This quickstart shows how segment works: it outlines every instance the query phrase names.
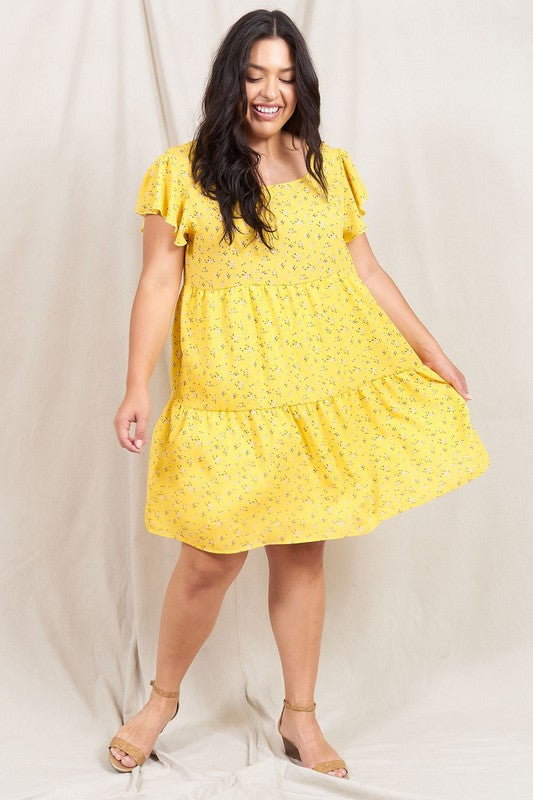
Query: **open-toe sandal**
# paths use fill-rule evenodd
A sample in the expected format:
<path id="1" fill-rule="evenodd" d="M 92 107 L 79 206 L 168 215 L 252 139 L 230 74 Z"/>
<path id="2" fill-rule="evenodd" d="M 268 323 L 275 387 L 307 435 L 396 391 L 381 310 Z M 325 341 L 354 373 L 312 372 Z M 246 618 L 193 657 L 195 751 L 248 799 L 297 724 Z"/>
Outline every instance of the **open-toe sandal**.
<path id="1" fill-rule="evenodd" d="M 280 729 L 283 713 L 286 707 L 292 710 L 299 711 L 314 711 L 316 707 L 316 703 L 309 707 L 290 704 L 285 698 L 284 703 L 278 724 L 278 731 L 282 738 L 286 755 L 294 760 L 302 761 L 299 751 L 295 743 L 283 736 Z M 327 761 L 319 762 L 310 768 L 314 770 L 323 773 L 327 773 L 334 770 L 341 769 L 346 770 L 346 774 L 341 777 L 348 778 L 348 773 L 347 766 L 344 760 L 340 759 L 333 759 Z M 335 778 L 340 776 L 331 776 Z"/>
<path id="2" fill-rule="evenodd" d="M 141 766 L 150 754 L 146 756 L 143 751 L 133 744 L 119 737 L 113 737 L 108 747 L 108 756 L 110 764 L 119 772 L 130 772 L 137 766 Z M 118 748 L 134 759 L 137 764 L 133 767 L 129 767 L 124 764 L 113 756 L 110 749 L 111 747 Z M 179 691 L 172 692 L 163 690 L 158 687 L 152 679 L 150 683 L 156 693 L 167 698 L 179 698 Z M 179 708 L 179 700 L 178 700 L 175 712 L 169 721 L 175 718 Z M 161 731 L 167 726 L 163 726 Z"/>

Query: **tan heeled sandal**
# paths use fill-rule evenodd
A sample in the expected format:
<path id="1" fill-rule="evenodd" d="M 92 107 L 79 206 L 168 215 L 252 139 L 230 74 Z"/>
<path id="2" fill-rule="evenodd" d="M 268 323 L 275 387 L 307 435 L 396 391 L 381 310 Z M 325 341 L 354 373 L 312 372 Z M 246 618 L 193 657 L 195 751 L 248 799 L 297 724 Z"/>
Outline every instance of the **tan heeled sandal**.
<path id="1" fill-rule="evenodd" d="M 110 764 L 119 772 L 130 772 L 136 767 L 127 767 L 120 761 L 114 757 L 110 750 L 111 746 L 122 750 L 136 761 L 136 766 L 142 766 L 147 757 L 138 747 L 119 737 L 114 737 L 108 747 L 108 755 Z M 150 683 L 156 693 L 167 698 L 179 698 L 179 691 L 172 692 L 163 690 L 158 687 L 152 679 Z M 179 701 L 178 699 L 176 710 L 170 721 L 175 718 L 179 708 Z M 163 726 L 160 732 L 162 732 L 166 726 Z"/>
<path id="2" fill-rule="evenodd" d="M 313 712 L 316 707 L 316 701 L 312 706 L 307 707 L 290 704 L 285 698 L 284 703 L 278 724 L 278 731 L 282 738 L 286 755 L 296 760 L 302 761 L 299 751 L 295 743 L 283 736 L 280 729 L 283 713 L 287 706 L 290 710 Z M 347 766 L 344 760 L 340 759 L 333 759 L 315 764 L 311 769 L 326 774 L 331 771 L 338 769 L 342 769 L 346 770 L 346 774 L 340 777 L 347 778 L 348 774 Z M 335 778 L 340 776 L 331 776 Z"/>

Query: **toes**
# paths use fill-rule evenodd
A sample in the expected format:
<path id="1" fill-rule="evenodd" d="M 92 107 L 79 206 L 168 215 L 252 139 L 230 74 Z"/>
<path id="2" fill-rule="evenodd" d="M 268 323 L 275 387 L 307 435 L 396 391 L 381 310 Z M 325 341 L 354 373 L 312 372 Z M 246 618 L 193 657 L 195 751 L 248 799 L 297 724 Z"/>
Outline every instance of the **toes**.
<path id="1" fill-rule="evenodd" d="M 125 767 L 133 767 L 137 766 L 137 765 L 134 759 L 123 751 L 115 747 L 111 747 L 110 750 L 114 758 L 122 763 Z"/>

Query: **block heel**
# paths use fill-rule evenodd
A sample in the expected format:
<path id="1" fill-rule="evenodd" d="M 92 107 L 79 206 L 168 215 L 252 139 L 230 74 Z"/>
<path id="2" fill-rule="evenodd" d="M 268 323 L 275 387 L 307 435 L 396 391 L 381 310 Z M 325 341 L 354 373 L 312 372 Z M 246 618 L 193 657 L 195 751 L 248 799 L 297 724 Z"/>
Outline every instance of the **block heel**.
<path id="1" fill-rule="evenodd" d="M 291 704 L 285 699 L 278 723 L 278 730 L 283 742 L 285 753 L 288 757 L 301 762 L 302 760 L 299 750 L 295 743 L 288 739 L 282 734 L 280 729 L 283 713 L 286 707 L 292 710 L 312 712 L 316 707 L 316 703 L 309 707 L 295 705 Z M 348 771 L 346 763 L 343 759 L 333 759 L 326 761 L 320 762 L 314 765 L 311 769 L 326 774 L 331 771 L 338 769 L 342 769 L 346 770 L 346 774 L 341 777 L 348 778 Z"/>

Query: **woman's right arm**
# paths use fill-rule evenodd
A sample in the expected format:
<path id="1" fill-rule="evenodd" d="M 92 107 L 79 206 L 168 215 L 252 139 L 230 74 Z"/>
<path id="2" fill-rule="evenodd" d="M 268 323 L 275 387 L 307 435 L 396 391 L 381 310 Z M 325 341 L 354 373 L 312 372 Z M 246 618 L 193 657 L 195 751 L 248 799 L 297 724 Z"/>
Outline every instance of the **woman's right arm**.
<path id="1" fill-rule="evenodd" d="M 186 246 L 176 246 L 174 242 L 175 230 L 160 214 L 148 214 L 144 216 L 143 253 L 143 267 L 131 312 L 129 339 L 129 353 L 125 396 L 117 411 L 114 420 L 116 435 L 122 447 L 138 453 L 145 442 L 145 432 L 151 409 L 149 394 L 149 382 L 169 331 L 178 297 L 185 257 Z M 131 423 L 135 423 L 135 436 L 130 436 L 129 431 Z"/>

